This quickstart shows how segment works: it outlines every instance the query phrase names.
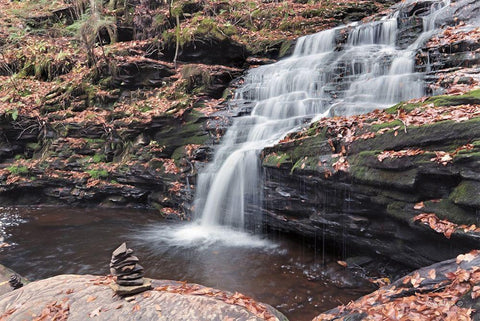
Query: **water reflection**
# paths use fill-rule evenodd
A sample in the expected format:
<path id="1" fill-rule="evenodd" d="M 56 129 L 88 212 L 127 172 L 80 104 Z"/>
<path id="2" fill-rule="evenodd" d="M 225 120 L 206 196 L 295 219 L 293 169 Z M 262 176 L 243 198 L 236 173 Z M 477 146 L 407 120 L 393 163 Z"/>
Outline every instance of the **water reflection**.
<path id="1" fill-rule="evenodd" d="M 0 262 L 32 280 L 65 273 L 107 274 L 111 253 L 120 243 L 126 241 L 140 259 L 147 277 L 182 280 L 198 283 L 227 290 L 240 292 L 277 307 L 292 320 L 310 320 L 318 313 L 356 298 L 370 289 L 355 279 L 352 275 L 336 264 L 334 258 L 325 257 L 326 265 L 322 265 L 322 258 L 305 244 L 301 244 L 277 235 L 269 235 L 267 239 L 251 238 L 244 234 L 225 230 L 213 240 L 204 238 L 196 227 L 163 220 L 157 213 L 127 210 L 47 208 L 17 208 L 1 210 L 1 221 L 4 228 L 5 241 L 14 245 L 0 249 Z"/>

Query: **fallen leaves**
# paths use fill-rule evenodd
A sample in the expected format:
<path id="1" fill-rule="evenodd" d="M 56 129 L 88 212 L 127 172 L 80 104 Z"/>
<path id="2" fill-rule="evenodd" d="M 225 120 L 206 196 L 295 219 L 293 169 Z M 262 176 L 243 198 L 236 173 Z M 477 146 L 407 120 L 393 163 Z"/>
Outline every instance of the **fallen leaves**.
<path id="1" fill-rule="evenodd" d="M 378 161 L 382 162 L 384 159 L 389 158 L 397 158 L 409 156 L 413 156 L 420 155 L 425 153 L 425 151 L 420 149 L 408 149 L 406 150 L 395 151 L 391 150 L 386 150 L 381 153 L 377 156 Z"/>
<path id="2" fill-rule="evenodd" d="M 477 256 L 473 253 L 468 253 L 466 254 L 462 254 L 458 255 L 456 259 L 456 263 L 459 264 L 464 261 L 466 262 L 470 262 Z"/>
<path id="3" fill-rule="evenodd" d="M 441 164 L 445 166 L 453 161 L 453 157 L 457 155 L 460 151 L 465 150 L 472 150 L 475 146 L 471 144 L 467 144 L 457 148 L 454 152 L 450 153 L 441 151 L 435 151 L 435 153 L 436 157 L 435 157 L 430 160 L 440 164 Z"/>
<path id="4" fill-rule="evenodd" d="M 89 303 L 95 301 L 97 297 L 95 296 L 90 296 L 88 297 L 87 297 L 86 301 Z"/>
<path id="5" fill-rule="evenodd" d="M 337 161 L 332 164 L 333 168 L 338 172 L 339 171 L 348 172 L 349 166 L 350 166 L 346 158 L 347 157 L 341 156 Z"/>
<path id="6" fill-rule="evenodd" d="M 158 291 L 163 291 L 171 293 L 176 293 L 184 295 L 199 295 L 206 296 L 221 300 L 229 304 L 241 306 L 258 317 L 268 321 L 278 321 L 278 318 L 269 312 L 268 308 L 264 305 L 255 301 L 255 300 L 240 293 L 236 292 L 232 294 L 215 289 L 194 284 L 183 283 L 179 285 L 170 285 L 158 287 L 153 290 Z"/>
<path id="7" fill-rule="evenodd" d="M 40 316 L 32 318 L 32 321 L 64 321 L 68 320 L 69 315 L 70 307 L 65 298 L 63 301 L 56 301 L 52 302 L 45 307 L 42 311 Z"/>
<path id="8" fill-rule="evenodd" d="M 347 267 L 348 266 L 347 262 L 339 260 L 338 262 L 337 260 L 337 264 L 338 264 L 343 267 Z"/>
<path id="9" fill-rule="evenodd" d="M 434 230 L 439 233 L 443 233 L 446 238 L 450 239 L 452 234 L 459 225 L 453 223 L 446 220 L 441 220 L 433 213 L 421 213 L 413 218 L 414 222 L 418 220 L 425 224 L 430 226 Z"/>
<path id="10" fill-rule="evenodd" d="M 448 271 L 444 276 L 433 268 L 418 270 L 389 286 L 385 286 L 374 292 L 346 305 L 336 308 L 335 313 L 321 314 L 314 319 L 314 321 L 323 321 L 348 319 L 354 315 L 362 315 L 364 320 L 390 320 L 413 321 L 427 320 L 436 321 L 449 321 L 470 320 L 474 311 L 471 307 L 465 305 L 463 298 L 468 295 L 475 299 L 480 298 L 480 267 L 472 261 L 479 259 L 480 251 L 476 250 L 461 256 L 461 263 L 467 263 L 468 268 L 462 268 L 452 261 Z M 472 260 L 468 262 L 464 261 L 465 257 Z M 428 278 L 436 282 L 424 281 Z"/>
<path id="11" fill-rule="evenodd" d="M 135 304 L 132 308 L 132 312 L 136 312 L 141 310 L 141 306 L 139 304 Z"/>
<path id="12" fill-rule="evenodd" d="M 438 233 L 442 233 L 446 238 L 450 239 L 451 235 L 457 230 L 463 230 L 465 233 L 470 232 L 476 233 L 480 233 L 480 229 L 475 225 L 460 225 L 450 222 L 447 220 L 442 220 L 437 217 L 435 213 L 421 213 L 413 218 L 413 221 L 419 221 L 427 225 Z"/>
<path id="13" fill-rule="evenodd" d="M 425 206 L 423 201 L 418 203 L 417 202 L 414 206 L 415 211 L 416 210 L 420 210 L 421 209 L 425 207 L 423 206 Z"/>
<path id="14" fill-rule="evenodd" d="M 413 275 L 408 278 L 405 278 L 404 283 L 405 284 L 408 282 L 410 282 L 413 287 L 416 288 L 420 286 L 423 280 L 425 280 L 425 278 L 422 278 L 419 273 L 420 272 L 415 272 Z"/>

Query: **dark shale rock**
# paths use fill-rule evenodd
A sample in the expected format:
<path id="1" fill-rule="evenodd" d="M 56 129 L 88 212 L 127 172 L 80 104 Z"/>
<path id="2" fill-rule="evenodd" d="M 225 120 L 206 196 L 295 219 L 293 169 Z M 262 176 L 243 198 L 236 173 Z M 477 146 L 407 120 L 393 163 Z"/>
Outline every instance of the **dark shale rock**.
<path id="1" fill-rule="evenodd" d="M 353 141 L 348 151 L 349 172 L 338 172 L 331 176 L 325 175 L 325 170 L 334 171 L 329 165 L 334 161 L 330 157 L 331 148 L 327 140 L 320 135 L 278 145 L 264 150 L 263 164 L 265 175 L 263 212 L 267 223 L 272 229 L 294 233 L 314 238 L 321 237 L 333 243 L 343 242 L 352 249 L 361 249 L 386 256 L 414 267 L 419 267 L 443 260 L 478 247 L 480 234 L 458 229 L 449 240 L 442 234 L 437 233 L 425 225 L 413 222 L 413 218 L 420 213 L 435 213 L 438 217 L 460 225 L 480 224 L 478 193 L 480 177 L 478 149 L 457 154 L 452 163 L 446 166 L 430 161 L 436 154 L 427 150 L 446 150 L 480 140 L 480 132 L 477 125 L 479 118 L 461 122 L 443 122 L 417 127 L 408 127 L 407 132 L 399 130 L 395 138 L 393 131 L 369 139 Z M 424 148 L 428 152 L 422 155 L 378 161 L 377 156 L 382 150 L 397 150 Z M 424 208 L 414 209 L 415 204 L 424 201 Z"/>
<path id="2" fill-rule="evenodd" d="M 158 87 L 167 81 L 169 77 L 175 74 L 173 67 L 165 63 L 149 59 L 140 59 L 140 60 L 122 64 L 118 66 L 117 65 L 118 71 L 114 78 L 115 86 L 124 87 L 131 89 L 142 87 Z"/>
<path id="3" fill-rule="evenodd" d="M 177 60 L 183 62 L 192 62 L 213 65 L 223 65 L 235 67 L 241 67 L 245 62 L 249 54 L 245 46 L 239 44 L 228 38 L 222 39 L 218 39 L 213 37 L 201 36 L 190 42 L 184 43 L 179 52 Z M 164 52 L 166 59 L 173 60 L 175 55 L 175 43 L 173 42 L 167 44 Z"/>

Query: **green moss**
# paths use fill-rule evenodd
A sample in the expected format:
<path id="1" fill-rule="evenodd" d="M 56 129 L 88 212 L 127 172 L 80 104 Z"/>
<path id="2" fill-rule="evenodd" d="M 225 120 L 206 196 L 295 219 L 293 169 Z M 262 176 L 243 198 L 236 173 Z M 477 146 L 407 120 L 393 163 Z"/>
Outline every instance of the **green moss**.
<path id="1" fill-rule="evenodd" d="M 372 131 L 378 131 L 385 128 L 392 128 L 398 126 L 404 127 L 404 124 L 398 119 L 391 122 L 388 122 L 379 124 L 375 124 L 371 126 Z"/>
<path id="2" fill-rule="evenodd" d="M 27 149 L 34 151 L 39 151 L 41 148 L 42 147 L 41 144 L 37 143 L 28 143 L 26 146 Z"/>
<path id="3" fill-rule="evenodd" d="M 463 95 L 453 96 L 440 96 L 432 97 L 426 100 L 424 104 L 433 103 L 435 107 L 445 106 L 454 106 L 466 104 L 480 104 L 480 88 L 469 92 Z"/>
<path id="4" fill-rule="evenodd" d="M 453 190 L 449 197 L 450 200 L 455 204 L 468 207 L 480 208 L 480 197 L 479 199 L 480 191 L 480 182 L 474 181 L 464 180 Z"/>
<path id="5" fill-rule="evenodd" d="M 402 221 L 410 223 L 412 218 L 412 214 L 405 210 L 406 203 L 398 201 L 399 202 L 392 202 L 387 205 L 387 209 L 386 210 L 387 214 L 388 214 Z"/>
<path id="6" fill-rule="evenodd" d="M 427 105 L 432 104 L 436 107 L 449 106 L 456 106 L 466 104 L 480 104 L 480 88 L 469 92 L 465 94 L 456 96 L 449 96 L 445 95 L 437 96 L 430 97 L 423 102 L 413 103 L 401 102 L 389 108 L 385 109 L 385 113 L 394 114 L 398 112 L 401 108 L 407 112 L 411 111 L 416 108 Z"/>
<path id="7" fill-rule="evenodd" d="M 402 109 L 406 112 L 409 112 L 413 110 L 418 107 L 420 107 L 424 105 L 424 103 L 411 103 L 401 102 L 397 104 L 384 110 L 386 113 L 391 114 L 395 114 L 401 109 Z"/>
<path id="8" fill-rule="evenodd" d="M 92 162 L 95 163 L 102 163 L 106 161 L 106 156 L 103 154 L 95 154 L 91 159 Z"/>
<path id="9" fill-rule="evenodd" d="M 96 169 L 91 169 L 93 170 L 88 170 L 87 172 L 92 178 L 97 179 L 103 179 L 108 178 L 109 174 L 107 170 L 103 169 L 98 170 Z"/>
<path id="10" fill-rule="evenodd" d="M 273 167 L 280 167 L 284 164 L 286 164 L 289 166 L 293 165 L 289 155 L 286 153 L 274 154 L 274 153 L 268 155 L 264 157 L 262 166 Z"/>
<path id="11" fill-rule="evenodd" d="M 455 204 L 449 199 L 443 199 L 439 202 L 434 202 L 430 201 L 424 202 L 425 206 L 422 211 L 435 213 L 440 219 L 444 219 L 452 222 L 458 224 L 477 224 L 477 219 L 475 214 L 472 215 L 470 211 L 466 211 L 461 207 Z M 471 201 L 475 202 L 479 194 L 475 194 L 478 195 L 473 199 L 465 200 L 470 204 Z M 457 191 L 456 196 L 458 197 L 462 193 L 459 191 Z M 461 190 L 464 187 L 460 187 Z M 461 198 L 456 200 L 462 200 Z M 452 198 L 456 197 L 454 195 Z"/>
<path id="12" fill-rule="evenodd" d="M 11 174 L 16 175 L 25 175 L 29 173 L 29 171 L 27 167 L 25 166 L 12 165 L 6 168 Z"/>
<path id="13" fill-rule="evenodd" d="M 371 168 L 366 166 L 352 165 L 349 170 L 351 175 L 354 179 L 374 185 L 379 186 L 386 186 L 390 187 L 403 189 L 407 188 L 408 189 L 413 188 L 418 173 L 418 169 L 413 169 L 401 171 L 393 171 L 381 169 Z"/>

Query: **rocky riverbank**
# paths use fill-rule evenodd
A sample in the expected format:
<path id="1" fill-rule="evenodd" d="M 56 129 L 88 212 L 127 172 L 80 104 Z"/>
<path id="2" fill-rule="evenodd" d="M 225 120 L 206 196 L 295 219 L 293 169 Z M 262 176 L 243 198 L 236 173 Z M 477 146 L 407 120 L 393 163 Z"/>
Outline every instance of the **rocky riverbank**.
<path id="1" fill-rule="evenodd" d="M 152 289 L 136 295 L 123 297 L 115 295 L 109 285 L 114 282 L 112 276 L 72 275 L 60 275 L 47 279 L 33 282 L 21 288 L 0 296 L 0 319 L 5 320 L 85 320 L 91 318 L 102 320 L 120 319 L 125 320 L 228 320 L 257 320 L 280 321 L 287 320 L 280 312 L 265 304 L 256 301 L 239 293 L 230 293 L 200 285 L 181 282 L 162 280 L 152 280 Z"/>
<path id="2" fill-rule="evenodd" d="M 195 284 L 162 280 L 152 280 L 152 289 L 135 295 L 123 296 L 114 295 L 110 285 L 116 281 L 112 276 L 72 275 L 60 275 L 47 279 L 33 282 L 17 290 L 12 290 L 0 295 L 0 310 L 4 312 L 0 317 L 7 320 L 22 320 L 36 318 L 55 318 L 59 320 L 82 320 L 96 317 L 103 320 L 119 318 L 127 320 L 149 320 L 153 318 L 163 320 L 189 320 L 193 317 L 197 320 L 287 320 L 281 313 L 266 304 L 258 302 L 239 293 L 231 293 Z M 313 321 L 328 320 L 374 320 L 380 318 L 407 320 L 417 319 L 448 320 L 478 320 L 479 315 L 480 281 L 480 256 L 478 251 L 474 251 L 415 271 L 389 285 L 346 305 L 325 312 L 315 317 Z M 2 278 L 9 278 L 4 267 L 0 272 Z"/>

